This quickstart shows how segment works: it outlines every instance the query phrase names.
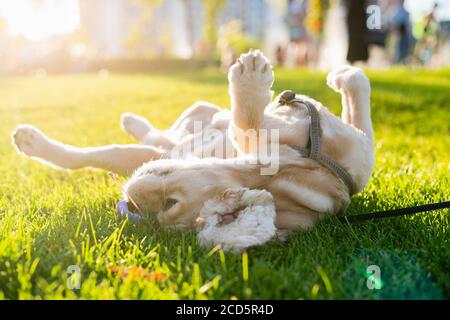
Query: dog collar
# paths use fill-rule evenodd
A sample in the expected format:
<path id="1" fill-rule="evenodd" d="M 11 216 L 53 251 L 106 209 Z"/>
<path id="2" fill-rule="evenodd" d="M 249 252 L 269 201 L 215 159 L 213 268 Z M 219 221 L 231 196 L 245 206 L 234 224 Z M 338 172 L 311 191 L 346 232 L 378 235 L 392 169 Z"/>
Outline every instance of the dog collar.
<path id="1" fill-rule="evenodd" d="M 353 179 L 346 169 L 336 162 L 320 152 L 321 129 L 320 126 L 320 116 L 318 110 L 311 102 L 297 98 L 294 92 L 288 90 L 281 93 L 278 98 L 278 103 L 277 107 L 283 105 L 293 106 L 296 104 L 301 104 L 306 106 L 311 118 L 311 122 L 309 132 L 309 139 L 307 147 L 301 147 L 297 145 L 287 145 L 299 152 L 303 157 L 313 159 L 329 169 L 345 183 L 348 188 L 350 195 L 356 194 L 356 186 Z"/>

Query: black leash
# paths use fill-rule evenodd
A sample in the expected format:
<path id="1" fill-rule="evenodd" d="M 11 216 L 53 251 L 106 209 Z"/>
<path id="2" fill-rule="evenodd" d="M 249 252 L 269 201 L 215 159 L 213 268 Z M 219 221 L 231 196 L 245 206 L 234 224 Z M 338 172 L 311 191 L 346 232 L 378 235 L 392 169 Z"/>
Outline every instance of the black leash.
<path id="1" fill-rule="evenodd" d="M 351 216 L 342 216 L 338 218 L 343 222 L 357 223 L 366 221 L 393 217 L 413 214 L 438 210 L 446 208 L 450 208 L 450 201 L 446 201 L 444 202 L 434 203 L 423 205 L 398 209 L 383 211 L 374 212 L 370 213 Z"/>

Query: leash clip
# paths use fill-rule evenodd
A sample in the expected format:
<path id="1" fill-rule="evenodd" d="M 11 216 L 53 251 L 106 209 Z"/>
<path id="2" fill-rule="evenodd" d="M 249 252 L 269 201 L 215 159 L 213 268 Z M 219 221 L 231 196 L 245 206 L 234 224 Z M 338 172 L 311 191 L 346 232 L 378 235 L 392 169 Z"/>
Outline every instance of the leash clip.
<path id="1" fill-rule="evenodd" d="M 289 90 L 285 90 L 287 91 L 283 91 L 279 96 L 279 105 L 290 105 L 292 101 L 296 99 L 296 94 L 293 92 Z"/>

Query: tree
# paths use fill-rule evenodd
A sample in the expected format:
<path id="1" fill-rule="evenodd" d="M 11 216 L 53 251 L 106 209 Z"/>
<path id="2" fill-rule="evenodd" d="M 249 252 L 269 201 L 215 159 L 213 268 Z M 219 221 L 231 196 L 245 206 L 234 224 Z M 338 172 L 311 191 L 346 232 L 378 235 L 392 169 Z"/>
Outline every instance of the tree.
<path id="1" fill-rule="evenodd" d="M 155 7 L 162 3 L 162 0 L 135 0 L 136 5 L 142 7 L 139 18 L 134 22 L 130 29 L 130 31 L 125 43 L 125 45 L 130 51 L 132 55 L 136 56 L 145 55 L 149 53 L 150 49 L 150 44 L 144 31 L 147 25 L 151 20 L 153 16 L 153 11 Z"/>
<path id="2" fill-rule="evenodd" d="M 326 12 L 329 6 L 329 0 L 309 0 L 308 13 L 306 19 L 306 25 L 310 33 L 315 35 L 319 35 L 322 33 L 323 29 Z"/>
<path id="3" fill-rule="evenodd" d="M 218 33 L 217 22 L 219 15 L 225 7 L 226 0 L 203 0 L 204 10 L 204 17 L 205 21 L 204 38 L 206 43 L 207 49 L 206 47 L 207 54 L 210 58 L 214 58 L 217 52 L 216 50 L 216 46 L 218 38 Z"/>
<path id="4" fill-rule="evenodd" d="M 220 52 L 221 63 L 223 68 L 228 69 L 231 64 L 235 62 L 237 55 L 243 52 L 247 52 L 250 48 L 256 48 L 260 47 L 261 42 L 257 39 L 247 35 L 243 31 L 242 22 L 237 20 L 232 20 L 226 24 L 222 25 L 219 30 L 218 35 L 217 48 Z"/>

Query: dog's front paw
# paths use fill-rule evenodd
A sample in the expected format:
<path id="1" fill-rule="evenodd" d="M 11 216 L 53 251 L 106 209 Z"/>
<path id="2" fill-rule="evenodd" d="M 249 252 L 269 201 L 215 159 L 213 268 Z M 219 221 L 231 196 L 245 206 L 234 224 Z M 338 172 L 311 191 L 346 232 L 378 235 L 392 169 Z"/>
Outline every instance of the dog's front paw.
<path id="1" fill-rule="evenodd" d="M 251 50 L 247 53 L 241 55 L 234 65 L 230 68 L 228 76 L 230 84 L 230 89 L 233 91 L 238 91 L 249 90 L 256 93 L 260 93 L 262 89 L 264 91 L 270 90 L 274 80 L 274 76 L 273 69 L 268 59 L 263 55 L 261 51 L 257 50 L 255 51 Z"/>
<path id="2" fill-rule="evenodd" d="M 330 72 L 327 77 L 327 85 L 335 91 L 340 93 L 344 92 L 348 92 L 364 90 L 370 90 L 370 84 L 368 79 L 365 75 L 361 69 L 351 66 L 345 65 L 337 67 Z"/>
<path id="3" fill-rule="evenodd" d="M 45 150 L 48 145 L 48 139 L 41 131 L 36 128 L 29 125 L 20 125 L 15 130 L 12 135 L 12 142 L 18 151 L 19 152 L 29 156 L 40 156 L 40 153 L 45 152 Z"/>

